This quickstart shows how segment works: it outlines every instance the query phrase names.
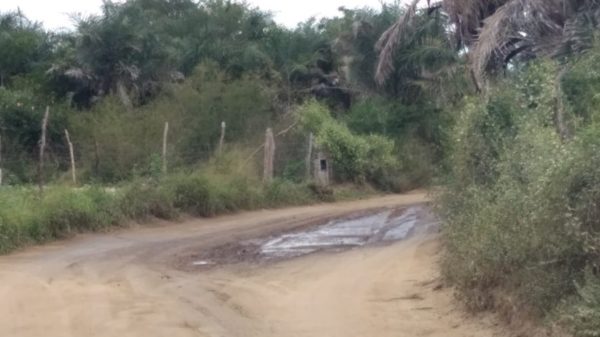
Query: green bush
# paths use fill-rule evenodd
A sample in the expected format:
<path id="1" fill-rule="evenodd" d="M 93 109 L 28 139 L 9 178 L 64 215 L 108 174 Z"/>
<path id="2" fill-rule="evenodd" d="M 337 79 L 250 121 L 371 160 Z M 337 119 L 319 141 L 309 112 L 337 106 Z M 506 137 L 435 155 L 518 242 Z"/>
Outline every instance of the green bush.
<path id="1" fill-rule="evenodd" d="M 30 243 L 40 243 L 57 238 L 61 238 L 84 231 L 99 230 L 119 223 L 122 219 L 122 214 L 117 199 L 113 194 L 97 188 L 71 189 L 72 188 L 55 187 L 47 188 L 43 198 L 39 198 L 36 189 L 24 188 L 5 188 L 0 191 L 0 201 L 3 206 L 0 212 L 0 252 L 7 252 Z"/>
<path id="2" fill-rule="evenodd" d="M 336 179 L 341 181 L 370 182 L 382 188 L 389 188 L 389 183 L 395 175 L 399 174 L 399 164 L 398 159 L 395 155 L 395 145 L 393 141 L 383 136 L 377 135 L 356 135 L 343 123 L 334 119 L 326 107 L 313 101 L 306 104 L 300 109 L 299 113 L 302 124 L 305 128 L 315 133 L 317 144 L 327 151 L 333 161 L 333 167 Z"/>
<path id="3" fill-rule="evenodd" d="M 490 294 L 495 287 L 504 286 L 517 293 L 521 301 L 542 311 L 553 307 L 561 297 L 573 292 L 571 266 L 577 269 L 578 245 L 568 227 L 568 209 L 560 197 L 562 186 L 548 185 L 556 171 L 561 169 L 547 153 L 563 153 L 557 136 L 550 130 L 529 129 L 527 135 L 517 137 L 516 142 L 499 160 L 497 177 L 494 183 L 488 182 L 484 185 L 471 185 L 459 192 L 453 187 L 444 198 L 446 225 L 444 229 L 448 256 L 444 264 L 444 273 L 462 289 L 476 308 L 493 306 L 493 299 L 482 297 L 482 294 Z"/>
<path id="4" fill-rule="evenodd" d="M 108 193 L 97 188 L 88 188 L 81 190 L 75 190 L 67 188 L 53 188 L 48 190 L 41 201 L 40 227 L 47 230 L 50 238 L 56 238 L 84 231 L 97 230 L 113 225 L 117 224 L 120 220 L 121 213 L 116 202 L 116 198 Z"/>
<path id="5" fill-rule="evenodd" d="M 24 188 L 12 188 L 2 187 L 0 190 L 0 203 L 3 207 L 0 207 L 0 253 L 5 253 L 30 242 L 29 232 L 34 232 L 33 227 L 37 214 L 33 211 L 36 209 L 35 204 L 35 200 L 29 191 Z"/>
<path id="6" fill-rule="evenodd" d="M 592 308 L 589 303 L 595 282 L 588 280 L 583 288 L 575 285 L 584 283 L 586 270 L 598 271 L 600 266 L 600 130 L 595 124 L 581 125 L 575 130 L 576 136 L 570 140 L 561 139 L 555 124 L 556 98 L 553 64 L 543 62 L 533 65 L 517 78 L 511 79 L 518 91 L 498 83 L 488 100 L 469 99 L 458 113 L 450 138 L 449 175 L 446 180 L 446 185 L 438 200 L 438 212 L 445 219 L 443 229 L 446 252 L 442 265 L 444 274 L 454 284 L 473 309 L 526 307 L 542 316 L 556 310 L 561 302 L 587 289 L 573 305 L 580 308 Z M 590 331 L 592 315 L 589 310 L 584 315 L 580 309 L 578 319 L 571 320 L 576 331 Z"/>
<path id="7" fill-rule="evenodd" d="M 229 176 L 210 174 L 206 177 L 211 181 L 211 185 L 215 191 L 216 197 L 220 205 L 216 210 L 218 212 L 235 212 L 241 210 L 249 210 L 264 207 L 273 207 L 275 205 L 265 204 L 265 197 L 263 184 L 258 179 L 242 176 Z"/>
<path id="8" fill-rule="evenodd" d="M 311 191 L 307 185 L 303 184 L 297 184 L 287 181 L 278 179 L 273 182 L 265 186 L 265 203 L 270 207 L 279 207 L 287 205 L 296 205 L 309 204 L 319 200 L 319 196 Z"/>
<path id="9" fill-rule="evenodd" d="M 173 205 L 178 209 L 197 215 L 209 216 L 215 214 L 214 205 L 214 196 L 211 192 L 208 180 L 204 177 L 199 175 L 178 175 L 165 180 L 166 188 L 170 190 L 173 198 Z"/>
<path id="10" fill-rule="evenodd" d="M 131 219 L 143 219 L 151 216 L 163 219 L 174 219 L 177 215 L 177 211 L 174 205 L 174 199 L 170 191 L 154 181 L 148 181 L 138 180 L 123 187 L 118 196 L 121 210 L 125 216 Z"/>
<path id="11" fill-rule="evenodd" d="M 396 152 L 399 159 L 399 170 L 400 174 L 393 175 L 391 181 L 384 183 L 389 186 L 392 191 L 401 192 L 426 186 L 430 186 L 434 179 L 438 176 L 441 171 L 441 160 L 437 159 L 436 149 L 432 149 L 431 145 L 415 137 L 409 137 L 399 141 Z"/>

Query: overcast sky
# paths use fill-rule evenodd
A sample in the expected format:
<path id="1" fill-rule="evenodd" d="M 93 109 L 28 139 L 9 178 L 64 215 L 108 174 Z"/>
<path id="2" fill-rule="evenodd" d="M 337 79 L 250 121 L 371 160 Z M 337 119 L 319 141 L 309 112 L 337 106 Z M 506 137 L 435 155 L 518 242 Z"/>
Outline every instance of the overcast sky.
<path id="1" fill-rule="evenodd" d="M 79 14 L 88 15 L 94 13 L 98 13 L 102 0 L 55 0 L 51 1 L 43 0 L 0 0 L 0 11 L 3 12 L 20 8 L 24 14 L 33 20 L 42 22 L 47 29 L 72 28 L 72 23 L 69 14 Z M 363 7 L 380 7 L 381 1 L 388 2 L 393 0 L 287 0 L 249 0 L 248 2 L 265 10 L 273 12 L 277 22 L 293 27 L 298 23 L 312 16 L 330 16 L 337 15 L 339 6 L 344 6 L 348 8 Z"/>

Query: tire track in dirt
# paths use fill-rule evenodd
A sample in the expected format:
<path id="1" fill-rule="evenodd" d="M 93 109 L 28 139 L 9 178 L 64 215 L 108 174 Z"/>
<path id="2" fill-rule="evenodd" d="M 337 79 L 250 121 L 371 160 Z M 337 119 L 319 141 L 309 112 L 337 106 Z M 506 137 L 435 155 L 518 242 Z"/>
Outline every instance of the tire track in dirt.
<path id="1" fill-rule="evenodd" d="M 488 318 L 469 318 L 454 304 L 449 289 L 440 289 L 436 263 L 439 247 L 435 233 L 419 233 L 407 241 L 334 253 L 320 253 L 285 261 L 262 263 L 240 263 L 216 266 L 210 269 L 184 270 L 177 263 L 193 252 L 309 226 L 352 213 L 387 207 L 396 207 L 427 202 L 425 193 L 416 192 L 353 202 L 244 213 L 212 219 L 191 220 L 178 224 L 158 223 L 151 227 L 133 228 L 107 234 L 82 235 L 72 240 L 35 248 L 0 258 L 0 336 L 30 337 L 131 336 L 208 336 L 212 337 L 263 336 L 372 336 L 376 337 L 397 336 L 495 336 L 499 333 Z"/>

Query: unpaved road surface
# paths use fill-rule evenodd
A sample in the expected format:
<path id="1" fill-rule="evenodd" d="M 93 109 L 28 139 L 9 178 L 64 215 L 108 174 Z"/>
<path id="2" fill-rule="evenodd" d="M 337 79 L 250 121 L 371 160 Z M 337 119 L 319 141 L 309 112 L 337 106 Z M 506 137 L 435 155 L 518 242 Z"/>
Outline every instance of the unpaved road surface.
<path id="1" fill-rule="evenodd" d="M 454 304 L 450 290 L 441 288 L 436 268 L 439 251 L 435 230 L 420 228 L 417 222 L 410 236 L 402 241 L 361 245 L 382 234 L 362 237 L 349 236 L 345 231 L 357 222 L 352 222 L 341 230 L 331 219 L 356 216 L 360 213 L 375 214 L 373 209 L 387 209 L 391 220 L 394 212 L 407 218 L 401 207 L 427 202 L 422 192 L 353 202 L 254 212 L 203 220 L 190 220 L 180 224 L 157 224 L 153 227 L 135 228 L 107 234 L 83 235 L 71 240 L 28 250 L 0 258 L 0 336 L 64 337 L 103 336 L 209 336 L 213 337 L 272 336 L 357 337 L 415 336 L 482 337 L 499 335 L 491 320 L 481 317 L 469 317 Z M 298 251 L 306 249 L 294 243 L 304 230 L 313 238 L 320 233 L 339 233 L 340 243 L 360 243 L 293 257 L 266 258 L 257 248 L 262 244 L 266 253 L 290 244 Z"/>

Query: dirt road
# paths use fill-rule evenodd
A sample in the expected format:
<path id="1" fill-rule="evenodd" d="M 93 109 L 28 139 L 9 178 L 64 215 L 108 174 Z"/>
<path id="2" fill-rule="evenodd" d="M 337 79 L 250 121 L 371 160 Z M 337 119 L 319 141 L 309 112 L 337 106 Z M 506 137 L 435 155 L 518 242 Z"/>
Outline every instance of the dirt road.
<path id="1" fill-rule="evenodd" d="M 0 259 L 0 336 L 20 337 L 146 336 L 209 336 L 230 337 L 247 336 L 298 336 L 339 337 L 432 336 L 481 337 L 498 335 L 490 321 L 483 318 L 470 318 L 454 305 L 449 290 L 441 289 L 435 267 L 439 249 L 435 233 L 421 232 L 402 242 L 351 249 L 340 252 L 323 252 L 287 260 L 263 262 L 255 261 L 189 268 L 189 261 L 199 252 L 208 252 L 231 244 L 324 222 L 329 219 L 375 208 L 403 206 L 427 201 L 423 193 L 391 196 L 363 201 L 247 213 L 204 220 L 192 220 L 179 224 L 158 224 L 152 227 L 134 228 L 108 234 L 83 235 L 72 240 L 32 249 Z"/>

